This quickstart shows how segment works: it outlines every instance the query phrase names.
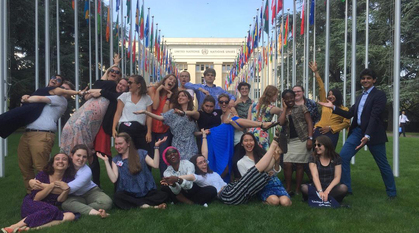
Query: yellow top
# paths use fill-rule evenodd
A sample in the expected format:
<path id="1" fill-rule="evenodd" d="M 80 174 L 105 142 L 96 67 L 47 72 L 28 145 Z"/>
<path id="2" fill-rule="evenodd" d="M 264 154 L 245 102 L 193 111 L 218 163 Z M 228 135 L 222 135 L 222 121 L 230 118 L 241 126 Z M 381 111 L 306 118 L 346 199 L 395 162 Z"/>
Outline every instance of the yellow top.
<path id="1" fill-rule="evenodd" d="M 333 133 L 337 133 L 341 131 L 342 129 L 347 128 L 350 124 L 350 120 L 336 114 L 333 114 L 333 109 L 326 107 L 322 106 L 322 112 L 320 121 L 315 124 L 314 128 L 321 127 L 326 127 L 330 126 L 331 128 L 331 132 Z M 322 102 L 327 102 L 325 89 L 324 84 L 318 72 L 316 72 L 316 79 L 319 86 L 319 90 L 320 100 Z M 349 109 L 343 105 L 338 107 L 342 109 L 343 110 L 348 111 Z"/>

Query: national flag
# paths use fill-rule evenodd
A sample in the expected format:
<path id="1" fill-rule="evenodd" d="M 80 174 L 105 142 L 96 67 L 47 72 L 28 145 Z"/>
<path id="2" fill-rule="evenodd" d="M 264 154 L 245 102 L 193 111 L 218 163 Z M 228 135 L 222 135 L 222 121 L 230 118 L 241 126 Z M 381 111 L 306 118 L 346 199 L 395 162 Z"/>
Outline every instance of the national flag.
<path id="1" fill-rule="evenodd" d="M 276 16 L 277 11 L 276 8 L 276 1 L 278 0 L 272 0 L 271 7 L 272 17 L 271 24 L 275 24 L 274 23 Z"/>
<path id="2" fill-rule="evenodd" d="M 268 0 L 266 2 L 264 13 L 264 17 L 263 15 L 264 21 L 264 29 L 263 29 L 268 35 L 269 33 L 269 13 L 268 4 Z"/>
<path id="3" fill-rule="evenodd" d="M 305 4 L 306 4 L 305 0 L 303 0 L 302 11 L 300 16 L 301 20 L 301 24 L 300 35 L 304 35 L 304 29 L 305 13 Z"/>
<path id="4" fill-rule="evenodd" d="M 145 42 L 145 47 L 148 47 L 149 31 L 149 15 L 148 13 L 147 18 L 144 30 Z"/>
<path id="5" fill-rule="evenodd" d="M 72 9 L 75 10 L 75 0 L 72 0 Z"/>
<path id="6" fill-rule="evenodd" d="M 106 34 L 106 42 L 109 42 L 110 30 L 110 22 L 111 24 L 110 19 L 110 7 L 108 7 L 107 21 Z"/>
<path id="7" fill-rule="evenodd" d="M 139 22 L 140 24 L 139 19 L 140 15 L 139 8 L 139 0 L 137 0 L 136 11 L 135 27 L 135 31 L 138 33 L 139 33 L 139 29 L 140 27 Z"/>
<path id="8" fill-rule="evenodd" d="M 130 22 L 131 8 L 131 0 L 127 0 L 126 5 L 127 9 L 126 7 L 127 11 L 127 23 L 130 24 L 131 20 Z"/>
<path id="9" fill-rule="evenodd" d="M 263 5 L 262 5 L 260 9 L 260 21 L 259 32 L 259 36 L 258 34 L 259 42 L 262 36 L 261 31 L 262 33 L 263 23 L 263 13 L 262 15 L 263 9 Z M 263 4 L 263 2 L 261 3 Z"/>
<path id="10" fill-rule="evenodd" d="M 116 31 L 115 35 L 116 33 L 116 37 L 119 37 L 119 21 L 118 23 L 119 19 L 118 17 L 116 23 L 115 29 Z"/>
<path id="11" fill-rule="evenodd" d="M 277 9 L 277 15 L 283 8 L 283 0 L 278 0 Z"/>
<path id="12" fill-rule="evenodd" d="M 136 37 L 134 34 L 134 40 L 132 54 L 133 52 L 132 60 L 135 65 L 136 55 Z"/>
<path id="13" fill-rule="evenodd" d="M 153 23 L 154 19 L 153 18 L 151 28 L 150 42 L 150 46 L 149 44 L 150 48 L 150 52 L 154 51 L 153 50 L 153 38 L 154 40 L 153 35 L 154 31 L 153 33 L 154 21 Z"/>
<path id="14" fill-rule="evenodd" d="M 100 34 L 101 28 L 101 1 L 98 1 L 98 6 L 97 11 L 98 17 L 97 21 L 98 25 L 98 29 L 97 33 Z"/>
<path id="15" fill-rule="evenodd" d="M 144 1 L 141 8 L 140 21 L 140 39 L 142 40 L 144 37 Z"/>
<path id="16" fill-rule="evenodd" d="M 287 44 L 288 33 L 289 19 L 289 15 L 288 13 L 287 18 L 285 25 L 284 38 L 284 46 L 288 45 Z"/>
<path id="17" fill-rule="evenodd" d="M 86 21 L 86 24 L 90 23 L 89 22 L 89 18 L 90 14 L 89 9 L 89 0 L 86 0 L 85 2 L 84 13 Z"/>
<path id="18" fill-rule="evenodd" d="M 258 18 L 256 15 L 256 20 L 254 28 L 253 39 L 253 48 L 257 48 L 258 46 L 258 40 L 259 42 L 258 35 Z"/>
<path id="19" fill-rule="evenodd" d="M 314 23 L 314 17 L 315 1 L 313 0 L 311 0 L 310 12 L 310 16 L 309 19 L 310 25 L 313 25 Z"/>
<path id="20" fill-rule="evenodd" d="M 116 0 L 116 11 L 118 12 L 119 11 L 121 2 L 120 1 L 122 0 Z"/>
<path id="21" fill-rule="evenodd" d="M 128 48 L 127 55 L 129 59 L 132 51 L 131 40 L 131 28 L 130 30 L 128 44 Z"/>

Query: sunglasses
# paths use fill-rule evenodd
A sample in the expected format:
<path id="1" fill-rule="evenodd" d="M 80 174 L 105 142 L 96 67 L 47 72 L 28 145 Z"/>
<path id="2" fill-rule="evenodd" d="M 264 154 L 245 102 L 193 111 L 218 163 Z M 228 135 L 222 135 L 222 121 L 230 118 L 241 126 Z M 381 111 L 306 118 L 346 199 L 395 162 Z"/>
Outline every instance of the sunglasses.
<path id="1" fill-rule="evenodd" d="M 54 80 L 55 80 L 59 83 L 63 82 L 62 81 L 62 79 L 60 78 L 55 77 L 57 76 L 53 76 L 49 79 Z"/>
<path id="2" fill-rule="evenodd" d="M 110 69 L 109 72 L 117 74 L 118 74 L 122 73 L 118 70 Z"/>
<path id="3" fill-rule="evenodd" d="M 317 143 L 316 142 L 315 147 L 321 147 L 323 145 L 318 143 Z"/>
<path id="4" fill-rule="evenodd" d="M 219 101 L 220 104 L 228 104 L 230 102 L 228 101 Z"/>
<path id="5" fill-rule="evenodd" d="M 134 83 L 131 81 L 126 82 L 129 84 L 127 85 L 130 85 Z"/>
<path id="6" fill-rule="evenodd" d="M 198 163 L 197 164 L 197 165 L 208 164 L 209 164 L 209 161 L 208 160 L 204 160 Z"/>

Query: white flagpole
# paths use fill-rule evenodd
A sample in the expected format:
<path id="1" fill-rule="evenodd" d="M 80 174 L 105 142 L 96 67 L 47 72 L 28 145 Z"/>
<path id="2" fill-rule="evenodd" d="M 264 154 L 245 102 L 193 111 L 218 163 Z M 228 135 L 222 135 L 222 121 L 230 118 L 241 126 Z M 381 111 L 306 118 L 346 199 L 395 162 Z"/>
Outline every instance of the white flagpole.
<path id="1" fill-rule="evenodd" d="M 38 13 L 39 9 L 38 8 L 39 3 L 38 1 L 40 0 L 35 0 L 35 89 L 36 91 L 39 87 L 39 25 L 38 21 L 39 21 Z"/>
<path id="2" fill-rule="evenodd" d="M 330 0 L 326 0 L 326 36 L 325 55 L 325 65 L 324 84 L 326 94 L 328 93 L 329 85 L 329 62 L 330 56 L 329 52 L 330 46 Z M 347 1 L 349 0 L 345 0 Z M 353 0 L 355 1 L 357 0 Z"/>
<path id="3" fill-rule="evenodd" d="M 100 77 L 104 76 L 103 75 L 103 69 L 104 65 L 103 60 L 103 26 L 104 16 L 102 12 L 103 12 L 103 6 L 104 8 L 103 2 L 104 1 L 100 0 L 101 2 L 100 13 L 99 11 L 100 17 L 100 26 L 99 24 L 100 30 Z"/>
<path id="4" fill-rule="evenodd" d="M 46 85 L 47 87 L 50 76 L 50 35 L 49 28 L 50 24 L 49 20 L 50 16 L 49 9 L 49 0 L 45 0 L 45 25 L 44 23 L 45 27 L 45 87 Z"/>
<path id="5" fill-rule="evenodd" d="M 60 63 L 60 48 L 59 27 L 59 0 L 57 0 L 56 3 L 56 27 L 57 25 L 56 31 L 57 49 L 57 73 L 60 74 L 61 74 Z M 62 122 L 61 121 L 61 116 L 58 121 L 58 143 L 61 144 L 61 126 Z"/>
<path id="6" fill-rule="evenodd" d="M 366 33 L 365 48 L 365 68 L 368 68 L 369 59 L 368 58 L 369 50 L 368 46 L 369 48 L 369 0 L 366 0 L 366 17 L 365 21 L 366 27 L 365 35 Z"/>
<path id="7" fill-rule="evenodd" d="M 89 89 L 93 88 L 92 87 L 92 60 L 91 49 L 92 51 L 91 40 L 91 7 L 90 0 L 88 2 L 89 20 L 88 24 L 89 32 L 89 70 Z"/>
<path id="8" fill-rule="evenodd" d="M 313 61 L 316 61 L 316 8 L 317 4 L 316 4 L 315 0 L 311 0 L 314 1 L 313 18 L 314 19 L 313 26 Z M 313 97 L 314 99 L 316 95 L 316 80 L 313 72 L 313 76 L 312 87 L 313 85 L 312 89 Z"/>
<path id="9" fill-rule="evenodd" d="M 399 95 L 400 73 L 400 40 L 397 38 L 400 38 L 401 3 L 400 0 L 395 0 L 395 9 L 394 42 L 394 69 L 393 92 L 393 172 L 395 177 L 399 177 L 399 136 L 397 135 L 398 123 L 399 101 Z"/>
<path id="10" fill-rule="evenodd" d="M 287 82 L 286 89 L 290 89 L 290 58 L 290 49 L 289 42 L 288 38 L 285 38 L 287 41 Z M 287 18 L 288 18 L 290 13 L 290 8 L 287 8 Z M 289 26 L 289 22 L 288 21 L 286 28 L 287 26 L 287 37 L 288 37 Z M 282 100 L 281 103 L 282 105 Z M 294 38 L 294 35 L 293 36 Z"/>
<path id="11" fill-rule="evenodd" d="M 6 23 L 7 15 L 7 1 L 0 1 L 0 58 L 0 71 L 2 75 L 6 74 L 7 66 L 7 49 L 6 45 L 7 31 L 7 21 Z M 6 140 L 0 137 L 0 177 L 5 177 L 5 172 Z M 0 114 L 3 113 L 6 106 L 5 95 L 5 89 L 6 83 L 4 78 L 0 78 Z"/>
<path id="12" fill-rule="evenodd" d="M 310 70 L 308 64 L 309 66 L 309 56 L 310 54 L 309 49 L 310 45 L 309 41 L 310 37 L 309 38 L 310 18 L 310 5 L 311 1 L 310 0 L 306 0 L 305 18 L 306 22 L 306 32 L 305 30 L 306 36 L 306 57 L 304 58 L 305 62 L 305 71 L 306 69 L 305 83 L 306 97 L 310 96 L 309 95 L 309 72 Z M 313 96 L 314 98 L 314 94 L 313 92 Z"/>
<path id="13" fill-rule="evenodd" d="M 296 32 L 296 0 L 293 0 L 293 30 L 292 34 L 293 38 L 293 50 L 292 55 L 293 53 L 292 71 L 292 86 L 295 86 L 296 84 Z"/>
<path id="14" fill-rule="evenodd" d="M 110 0 L 109 8 L 110 16 L 109 31 L 110 31 L 109 35 L 110 33 L 110 66 L 114 65 L 113 64 L 113 46 L 113 0 Z"/>
<path id="15" fill-rule="evenodd" d="M 344 44 L 344 74 L 343 95 L 343 105 L 346 106 L 346 99 L 347 93 L 346 95 L 347 81 L 347 43 L 348 25 L 348 0 L 345 0 L 345 25 Z M 342 143 L 343 146 L 346 141 L 346 129 L 343 129 L 342 141 L 343 145 Z"/>
<path id="16" fill-rule="evenodd" d="M 77 92 L 79 89 L 79 48 L 78 29 L 78 0 L 74 1 L 75 5 L 74 16 L 74 20 L 75 40 L 75 86 Z M 76 110 L 80 109 L 79 108 L 79 97 L 80 96 L 76 95 Z"/>
<path id="17" fill-rule="evenodd" d="M 130 20 L 130 24 L 129 29 L 130 27 L 129 37 L 130 35 L 129 43 L 129 47 L 131 47 L 131 51 L 128 51 L 131 53 L 129 57 L 130 57 L 129 61 L 130 67 L 130 75 L 134 74 L 133 73 L 133 64 L 132 60 L 133 50 L 132 42 L 134 41 L 135 33 L 134 31 L 134 36 L 132 32 L 133 28 L 133 17 L 134 19 L 132 12 L 132 8 L 131 10 L 130 14 L 131 14 Z M 130 2 L 131 6 L 132 7 L 132 5 Z"/>
<path id="18" fill-rule="evenodd" d="M 98 8 L 98 0 L 95 0 L 95 10 L 94 8 L 95 16 L 95 79 L 98 80 L 99 80 L 99 67 L 98 69 L 99 63 L 99 49 L 98 42 L 99 40 L 97 30 L 98 32 L 98 22 L 97 24 L 98 14 L 97 10 Z"/>
<path id="19" fill-rule="evenodd" d="M 285 35 L 284 30 L 285 26 L 284 25 L 284 5 L 282 8 L 281 26 L 280 31 L 281 29 L 280 35 L 281 33 L 281 94 L 284 90 L 284 79 L 285 81 L 284 74 L 284 37 Z M 281 103 L 282 106 L 282 101 L 280 101 Z M 288 53 L 287 56 L 288 58 Z"/>
<path id="20" fill-rule="evenodd" d="M 355 94 L 356 74 L 356 33 L 356 17 L 357 13 L 356 9 L 357 5 L 357 0 L 352 0 L 352 35 L 351 56 L 351 105 L 355 105 Z M 351 164 L 355 164 L 355 156 L 353 156 L 351 160 Z"/>

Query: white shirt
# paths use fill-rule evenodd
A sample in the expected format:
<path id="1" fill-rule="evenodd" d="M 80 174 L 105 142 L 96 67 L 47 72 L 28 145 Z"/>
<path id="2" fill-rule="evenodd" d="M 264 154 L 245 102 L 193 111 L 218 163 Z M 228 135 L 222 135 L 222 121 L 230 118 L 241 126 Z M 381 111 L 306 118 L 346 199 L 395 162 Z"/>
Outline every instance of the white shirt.
<path id="1" fill-rule="evenodd" d="M 180 177 L 178 176 L 193 174 L 195 173 L 195 168 L 193 164 L 187 160 L 181 160 L 180 162 L 178 171 L 175 171 L 172 166 L 168 166 L 163 175 L 164 177 L 175 176 Z M 193 187 L 193 183 L 194 182 L 183 179 L 182 184 L 174 183 L 177 185 L 173 187 L 169 185 L 169 187 L 175 195 L 179 194 L 181 192 L 181 188 L 187 190 L 192 188 Z"/>
<path id="2" fill-rule="evenodd" d="M 69 188 L 70 186 L 70 190 L 69 194 L 71 194 L 77 196 L 81 196 L 93 188 L 97 186 L 91 179 L 92 177 L 92 173 L 90 168 L 86 165 L 85 165 L 79 169 L 76 174 L 74 180 L 68 183 Z"/>
<path id="3" fill-rule="evenodd" d="M 44 96 L 50 99 L 51 103 L 45 105 L 45 106 L 40 116 L 33 122 L 27 125 L 26 129 L 46 130 L 55 132 L 57 129 L 57 124 L 58 120 L 64 113 L 67 107 L 67 100 L 62 96 L 53 95 L 55 96 Z"/>
<path id="4" fill-rule="evenodd" d="M 124 103 L 124 107 L 122 113 L 119 123 L 124 122 L 132 121 L 136 121 L 143 125 L 145 125 L 146 118 L 146 114 L 141 114 L 137 115 L 133 114 L 133 112 L 141 110 L 146 110 L 148 106 L 152 105 L 153 103 L 149 95 L 142 95 L 139 101 L 135 104 L 132 102 L 131 97 L 131 92 L 125 92 L 118 97 L 118 100 L 120 100 Z"/>
<path id="5" fill-rule="evenodd" d="M 237 162 L 237 166 L 239 171 L 242 177 L 243 176 L 247 173 L 248 170 L 254 166 L 255 166 L 255 162 L 247 156 L 245 155 L 244 157 Z"/>
<path id="6" fill-rule="evenodd" d="M 409 121 L 406 115 L 402 114 L 399 116 L 399 122 L 401 123 L 405 123 Z"/>
<path id="7" fill-rule="evenodd" d="M 212 173 L 207 173 L 205 176 L 194 174 L 195 178 L 194 182 L 199 186 L 201 187 L 212 186 L 216 188 L 218 194 L 222 188 L 228 184 L 222 179 L 218 173 L 214 172 Z"/>

